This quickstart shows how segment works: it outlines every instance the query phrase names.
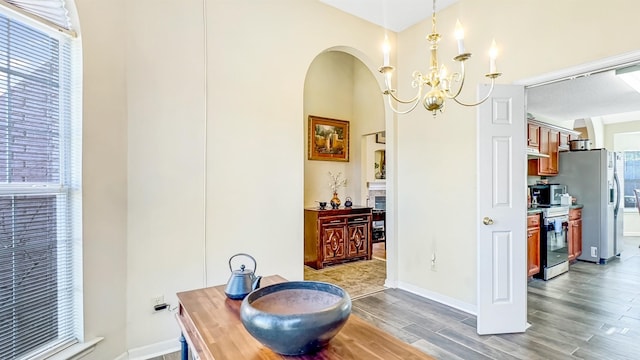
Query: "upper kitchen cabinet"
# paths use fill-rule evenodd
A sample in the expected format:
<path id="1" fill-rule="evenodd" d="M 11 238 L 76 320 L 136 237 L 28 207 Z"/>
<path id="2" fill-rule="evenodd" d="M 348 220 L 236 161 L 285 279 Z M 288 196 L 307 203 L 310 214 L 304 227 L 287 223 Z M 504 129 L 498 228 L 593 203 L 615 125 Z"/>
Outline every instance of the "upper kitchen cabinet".
<path id="1" fill-rule="evenodd" d="M 527 134 L 528 136 L 527 143 L 529 147 L 537 149 L 539 148 L 540 130 L 540 126 L 536 124 L 529 122 L 528 125 L 527 130 L 528 128 Z"/>
<path id="2" fill-rule="evenodd" d="M 576 135 L 572 136 L 572 135 L 566 132 L 560 132 L 559 137 L 559 151 L 569 151 L 570 149 L 570 139 L 571 141 L 574 137 L 578 137 Z"/>
<path id="3" fill-rule="evenodd" d="M 558 174 L 558 155 L 560 151 L 569 150 L 569 140 L 580 135 L 575 131 L 558 127 L 553 125 L 533 120 L 528 120 L 528 146 L 531 148 L 537 148 L 540 154 L 546 155 L 549 157 L 542 157 L 528 160 L 528 175 L 543 176 L 554 176 Z"/>

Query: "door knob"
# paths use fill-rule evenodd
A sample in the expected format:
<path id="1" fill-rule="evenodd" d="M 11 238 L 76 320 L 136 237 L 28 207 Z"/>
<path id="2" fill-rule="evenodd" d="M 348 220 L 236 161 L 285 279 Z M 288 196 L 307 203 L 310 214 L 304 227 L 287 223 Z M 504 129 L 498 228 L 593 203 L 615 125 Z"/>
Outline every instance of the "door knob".
<path id="1" fill-rule="evenodd" d="M 490 218 L 488 217 L 484 217 L 483 220 L 483 224 L 486 225 L 491 225 L 495 222 Z"/>

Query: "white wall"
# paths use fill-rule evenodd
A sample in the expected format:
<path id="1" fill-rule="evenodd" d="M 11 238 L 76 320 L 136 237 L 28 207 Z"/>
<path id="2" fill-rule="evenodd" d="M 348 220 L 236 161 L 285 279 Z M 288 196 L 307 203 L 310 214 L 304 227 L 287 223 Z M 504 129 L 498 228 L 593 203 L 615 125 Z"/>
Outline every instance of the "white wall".
<path id="1" fill-rule="evenodd" d="M 604 127 L 605 139 L 605 147 L 614 151 L 640 150 L 640 120 L 609 124 Z M 640 217 L 636 208 L 632 209 L 625 209 L 623 221 L 624 222 L 623 229 L 625 236 L 640 236 Z"/>

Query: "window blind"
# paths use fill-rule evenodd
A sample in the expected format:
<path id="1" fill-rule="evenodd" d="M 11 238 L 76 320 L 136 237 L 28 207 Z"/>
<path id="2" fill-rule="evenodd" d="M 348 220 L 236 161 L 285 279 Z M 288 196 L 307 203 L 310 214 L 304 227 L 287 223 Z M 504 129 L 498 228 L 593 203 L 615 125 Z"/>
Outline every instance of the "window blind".
<path id="1" fill-rule="evenodd" d="M 55 32 L 47 33 L 0 14 L 0 320 L 0 359 L 26 359 L 58 349 L 76 341 L 79 335 L 77 295 L 73 286 L 81 280 L 74 274 L 77 264 L 75 244 L 80 232 L 79 201 L 80 194 L 79 123 L 74 96 L 78 91 L 74 88 L 72 40 Z"/>
<path id="2" fill-rule="evenodd" d="M 72 29 L 68 11 L 65 5 L 65 0 L 0 0 L 0 3 L 6 3 L 16 7 L 58 26 L 64 29 L 68 30 Z"/>

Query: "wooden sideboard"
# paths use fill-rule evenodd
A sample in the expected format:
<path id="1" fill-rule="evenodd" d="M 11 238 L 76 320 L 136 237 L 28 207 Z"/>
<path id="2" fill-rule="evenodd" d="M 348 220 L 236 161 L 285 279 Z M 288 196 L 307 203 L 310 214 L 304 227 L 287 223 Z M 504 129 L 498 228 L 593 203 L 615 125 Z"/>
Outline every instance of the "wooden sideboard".
<path id="1" fill-rule="evenodd" d="M 371 259 L 372 253 L 372 222 L 372 207 L 353 207 L 351 208 L 329 209 L 308 208 L 304 209 L 304 264 L 315 269 L 321 269 L 326 265 L 361 259 Z"/>
<path id="2" fill-rule="evenodd" d="M 179 308 L 176 317 L 187 346 L 183 347 L 182 359 L 188 359 L 188 351 L 194 352 L 198 359 L 206 360 L 273 359 L 289 359 L 293 357 L 280 355 L 261 344 L 246 331 L 240 319 L 239 311 L 242 300 L 229 300 L 224 293 L 225 285 L 177 293 Z M 371 325 L 352 313 L 345 325 L 326 347 L 316 353 L 294 357 L 300 360 L 325 359 L 339 360 L 354 359 L 381 360 L 433 360 L 433 358 L 414 347 Z M 262 287 L 287 280 L 279 276 L 274 275 L 262 278 Z"/>

